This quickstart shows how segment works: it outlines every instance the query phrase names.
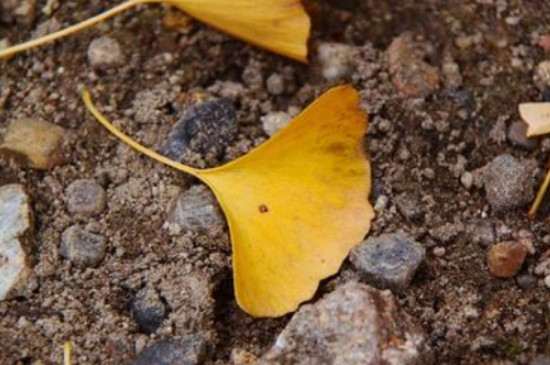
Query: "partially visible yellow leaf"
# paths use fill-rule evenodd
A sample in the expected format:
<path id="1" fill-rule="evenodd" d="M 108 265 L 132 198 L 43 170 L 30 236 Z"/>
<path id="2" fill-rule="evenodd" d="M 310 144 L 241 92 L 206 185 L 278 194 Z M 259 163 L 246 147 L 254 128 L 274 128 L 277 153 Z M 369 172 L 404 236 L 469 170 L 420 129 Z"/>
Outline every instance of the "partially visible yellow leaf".
<path id="1" fill-rule="evenodd" d="M 527 134 L 526 132 L 527 137 L 537 136 L 540 135 L 550 133 L 550 103 L 546 102 L 538 102 L 534 103 L 523 103 L 519 105 L 519 112 L 521 117 L 528 125 Z"/>
<path id="2" fill-rule="evenodd" d="M 217 168 L 200 170 L 174 162 L 138 144 L 111 125 L 94 107 L 88 94 L 83 94 L 86 105 L 98 120 L 118 137 L 136 149 L 159 161 L 198 177 L 212 189 L 224 211 L 229 225 L 233 250 L 233 272 L 237 303 L 252 316 L 280 316 L 297 309 L 298 305 L 313 296 L 321 280 L 336 273 L 352 247 L 361 241 L 368 231 L 373 217 L 373 210 L 367 199 L 371 188 L 370 165 L 364 152 L 362 142 L 366 130 L 367 116 L 358 106 L 358 94 L 353 88 L 344 86 L 329 90 L 298 116 L 284 129 L 265 143 L 239 159 Z"/>
<path id="3" fill-rule="evenodd" d="M 310 19 L 299 0 L 169 0 L 168 3 L 179 8 L 195 18 L 236 37 L 258 46 L 303 62 L 307 62 L 307 44 L 310 27 Z"/>
<path id="4" fill-rule="evenodd" d="M 8 57 L 16 53 L 51 42 L 94 25 L 139 4 L 150 3 L 166 3 L 174 6 L 184 11 L 193 17 L 234 36 L 258 46 L 303 62 L 307 62 L 307 44 L 310 28 L 310 19 L 299 0 L 159 0 L 128 0 L 107 11 L 82 22 L 46 36 L 11 47 L 0 50 L 0 59 Z"/>

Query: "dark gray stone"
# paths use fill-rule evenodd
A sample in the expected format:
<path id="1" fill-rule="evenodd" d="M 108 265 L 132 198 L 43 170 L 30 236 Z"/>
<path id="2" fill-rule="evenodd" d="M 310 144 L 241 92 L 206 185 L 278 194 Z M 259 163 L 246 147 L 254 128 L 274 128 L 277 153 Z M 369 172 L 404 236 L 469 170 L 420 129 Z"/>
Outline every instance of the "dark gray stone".
<path id="1" fill-rule="evenodd" d="M 491 163 L 486 166 L 483 175 L 483 181 L 487 199 L 494 211 L 500 212 L 517 208 L 522 207 L 532 201 L 534 197 L 533 186 L 533 176 L 537 163 L 533 160 L 520 160 L 508 154 L 502 154 L 493 159 Z"/>
<path id="2" fill-rule="evenodd" d="M 313 365 L 323 364 L 370 365 L 427 365 L 433 362 L 424 332 L 409 315 L 399 308 L 391 292 L 378 290 L 363 284 L 351 282 L 340 287 L 314 304 L 302 306 L 278 337 L 274 345 L 259 361 L 260 365 L 290 364 Z"/>
<path id="3" fill-rule="evenodd" d="M 236 136 L 238 129 L 238 124 L 234 107 L 228 99 L 223 98 L 206 100 L 194 105 L 183 113 L 182 117 L 173 127 L 161 149 L 162 154 L 174 160 L 190 164 L 196 164 L 196 154 L 210 161 L 219 159 L 228 145 Z"/>
<path id="4" fill-rule="evenodd" d="M 163 340 L 148 347 L 141 352 L 131 364 L 134 365 L 195 365 L 202 364 L 206 358 L 207 348 L 207 344 L 201 337 L 192 335 L 178 340 Z"/>
<path id="5" fill-rule="evenodd" d="M 62 256 L 69 260 L 77 266 L 85 267 L 88 266 L 95 266 L 99 264 L 106 254 L 106 239 L 102 236 L 88 232 L 77 225 L 72 225 L 63 232 L 61 239 L 60 251 Z"/>
<path id="6" fill-rule="evenodd" d="M 132 314 L 142 332 L 149 334 L 154 333 L 160 326 L 165 318 L 166 312 L 165 306 L 156 290 L 150 287 L 146 287 L 137 293 L 132 308 Z"/>
<path id="7" fill-rule="evenodd" d="M 168 218 L 169 222 L 178 224 L 182 228 L 187 231 L 203 231 L 215 225 L 224 224 L 223 216 L 218 206 L 214 196 L 204 185 L 195 185 L 178 197 L 169 211 Z"/>
<path id="8" fill-rule="evenodd" d="M 406 288 L 410 283 L 417 268 L 425 258 L 426 253 L 425 248 L 410 237 L 403 234 L 384 234 L 384 235 L 369 238 L 351 250 L 350 257 L 351 262 L 356 269 L 362 273 L 371 284 L 381 288 L 389 288 L 396 291 L 400 291 Z"/>

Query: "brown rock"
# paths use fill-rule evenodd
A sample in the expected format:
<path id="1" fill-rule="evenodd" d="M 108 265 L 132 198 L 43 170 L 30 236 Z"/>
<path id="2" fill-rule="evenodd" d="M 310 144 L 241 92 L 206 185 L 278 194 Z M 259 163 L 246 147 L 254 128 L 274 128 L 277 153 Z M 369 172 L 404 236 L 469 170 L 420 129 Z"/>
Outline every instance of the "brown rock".
<path id="1" fill-rule="evenodd" d="M 491 247 L 488 252 L 487 259 L 487 264 L 492 275 L 501 278 L 508 278 L 516 275 L 521 268 L 527 254 L 527 248 L 522 243 L 514 241 L 506 241 L 497 244 Z"/>
<path id="2" fill-rule="evenodd" d="M 386 51 L 389 68 L 393 85 L 405 97 L 413 98 L 426 97 L 438 88 L 439 79 L 438 70 L 425 62 L 415 53 L 412 46 L 413 41 L 411 34 L 404 34 L 394 40 Z"/>
<path id="3" fill-rule="evenodd" d="M 11 123 L 4 137 L 4 141 L 0 147 L 0 154 L 5 156 L 20 157 L 24 157 L 32 168 L 45 170 L 50 169 L 60 164 L 63 159 L 62 148 L 65 137 L 65 132 L 62 128 L 47 122 L 39 120 L 25 118 L 17 120 Z"/>

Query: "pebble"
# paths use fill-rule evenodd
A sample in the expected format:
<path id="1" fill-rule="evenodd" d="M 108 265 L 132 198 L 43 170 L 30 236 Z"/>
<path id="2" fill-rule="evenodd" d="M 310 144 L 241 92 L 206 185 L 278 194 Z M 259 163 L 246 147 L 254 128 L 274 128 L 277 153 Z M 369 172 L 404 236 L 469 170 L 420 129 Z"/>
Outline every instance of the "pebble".
<path id="1" fill-rule="evenodd" d="M 66 190 L 67 201 L 66 205 L 68 211 L 72 214 L 85 217 L 89 217 L 102 213 L 106 206 L 107 198 L 106 193 L 102 186 L 95 181 L 90 179 L 80 179 L 71 183 Z"/>
<path id="2" fill-rule="evenodd" d="M 389 198 L 385 195 L 381 195 L 377 197 L 375 202 L 374 209 L 377 212 L 381 212 L 385 210 L 388 204 L 389 200 Z"/>
<path id="3" fill-rule="evenodd" d="M 141 331 L 147 334 L 152 334 L 160 327 L 166 315 L 166 308 L 157 291 L 154 288 L 146 287 L 137 293 L 132 306 L 132 314 L 138 325 Z"/>
<path id="4" fill-rule="evenodd" d="M 169 222 L 177 224 L 186 231 L 204 231 L 215 225 L 219 225 L 224 223 L 224 219 L 219 207 L 214 196 L 207 187 L 200 185 L 194 185 L 178 197 L 172 205 L 167 218 Z"/>
<path id="5" fill-rule="evenodd" d="M 285 90 L 285 82 L 283 76 L 277 73 L 273 73 L 267 78 L 266 83 L 266 87 L 269 93 L 276 96 L 282 94 Z"/>
<path id="6" fill-rule="evenodd" d="M 544 279 L 544 283 L 547 288 L 550 288 L 550 275 L 546 276 Z"/>
<path id="7" fill-rule="evenodd" d="M 487 199 L 494 211 L 499 212 L 521 207 L 531 202 L 534 198 L 533 185 L 533 176 L 536 166 L 536 161 L 532 160 L 520 160 L 508 154 L 502 154 L 493 159 L 485 168 L 483 175 L 483 181 Z"/>
<path id="8" fill-rule="evenodd" d="M 337 43 L 323 42 L 318 46 L 317 53 L 317 57 L 320 63 L 322 76 L 328 81 L 331 82 L 344 78 L 352 72 L 352 59 L 356 52 L 354 48 L 345 44 Z"/>
<path id="9" fill-rule="evenodd" d="M 414 53 L 412 34 L 406 33 L 394 39 L 386 51 L 388 65 L 392 83 L 399 93 L 408 98 L 420 98 L 428 96 L 437 89 L 439 81 L 438 69 L 428 64 Z"/>
<path id="10" fill-rule="evenodd" d="M 515 121 L 509 127 L 507 136 L 512 145 L 518 146 L 526 149 L 531 150 L 535 149 L 538 145 L 538 140 L 535 138 L 527 138 L 526 135 L 527 128 L 527 124 L 522 121 Z"/>
<path id="11" fill-rule="evenodd" d="M 0 146 L 0 154 L 5 156 L 24 157 L 27 163 L 33 168 L 44 170 L 50 169 L 60 164 L 63 160 L 63 145 L 65 138 L 65 132 L 62 128 L 47 122 L 41 120 L 28 118 L 24 118 L 13 121 L 5 133 L 3 142 Z"/>
<path id="12" fill-rule="evenodd" d="M 113 38 L 104 36 L 93 40 L 90 44 L 87 53 L 89 63 L 93 68 L 100 69 L 105 69 L 114 68 L 123 65 L 125 61 L 119 42 Z"/>
<path id="13" fill-rule="evenodd" d="M 462 173 L 460 177 L 460 181 L 464 188 L 466 188 L 468 191 L 472 187 L 474 180 L 472 173 L 466 171 Z"/>
<path id="14" fill-rule="evenodd" d="M 533 271 L 535 275 L 540 276 L 545 276 L 549 274 L 550 274 L 550 258 L 546 257 L 545 257 L 535 266 L 534 271 Z"/>
<path id="15" fill-rule="evenodd" d="M 470 233 L 472 242 L 478 244 L 483 247 L 488 247 L 494 243 L 496 239 L 495 230 L 492 224 L 488 222 L 482 221 L 480 222 L 474 223 L 470 229 Z"/>
<path id="16" fill-rule="evenodd" d="M 81 267 L 94 266 L 98 265 L 105 256 L 107 247 L 106 240 L 103 236 L 91 233 L 83 229 L 78 225 L 74 225 L 67 228 L 63 233 L 61 238 L 60 251 L 62 256 L 70 261 L 77 266 Z"/>
<path id="17" fill-rule="evenodd" d="M 268 113 L 260 118 L 262 123 L 263 128 L 267 135 L 272 136 L 281 130 L 290 122 L 292 118 L 288 113 L 280 111 L 273 111 Z"/>
<path id="18" fill-rule="evenodd" d="M 206 160 L 211 165 L 221 157 L 226 148 L 236 137 L 238 130 L 238 123 L 234 106 L 227 98 L 206 98 L 205 100 L 198 102 L 184 111 L 179 121 L 175 123 L 161 149 L 162 154 L 174 160 L 189 164 L 196 163 L 197 155 L 202 159 Z"/>
<path id="19" fill-rule="evenodd" d="M 546 60 L 548 61 L 543 61 L 538 64 L 535 69 L 533 80 L 536 86 L 541 90 L 543 90 L 550 87 L 550 61 Z"/>
<path id="20" fill-rule="evenodd" d="M 162 340 L 146 348 L 140 352 L 131 364 L 132 365 L 196 365 L 203 364 L 206 358 L 207 352 L 207 344 L 205 340 L 198 336 L 194 335 L 190 335 L 179 339 Z"/>
<path id="21" fill-rule="evenodd" d="M 504 241 L 493 246 L 488 250 L 487 259 L 487 264 L 492 275 L 501 278 L 508 278 L 517 274 L 521 268 L 527 254 L 527 249 L 522 243 L 515 241 Z"/>
<path id="22" fill-rule="evenodd" d="M 454 89 L 459 89 L 462 85 L 462 77 L 459 65 L 455 61 L 450 53 L 447 53 L 443 58 L 441 69 L 447 88 Z"/>
<path id="23" fill-rule="evenodd" d="M 303 305 L 290 321 L 277 339 L 273 347 L 260 359 L 259 364 L 264 365 L 287 364 L 322 364 L 373 365 L 377 364 L 394 365 L 431 364 L 432 360 L 424 332 L 412 317 L 399 308 L 391 292 L 378 290 L 366 285 L 354 282 L 350 282 L 330 293 L 314 304 Z"/>
<path id="24" fill-rule="evenodd" d="M 526 289 L 532 288 L 536 286 L 537 282 L 536 278 L 528 274 L 521 274 L 516 277 L 516 282 L 519 287 L 525 290 Z"/>
<path id="25" fill-rule="evenodd" d="M 420 199 L 415 193 L 405 192 L 395 197 L 395 203 L 399 212 L 409 221 L 417 221 L 423 218 L 424 213 Z"/>
<path id="26" fill-rule="evenodd" d="M 0 186 L 0 301 L 27 294 L 30 284 L 31 270 L 27 256 L 27 252 L 31 249 L 28 246 L 32 228 L 32 214 L 28 197 L 21 185 L 13 184 Z"/>
<path id="27" fill-rule="evenodd" d="M 433 251 L 434 256 L 438 257 L 442 257 L 445 256 L 446 252 L 446 249 L 444 247 L 438 246 L 434 248 Z"/>
<path id="28" fill-rule="evenodd" d="M 26 26 L 30 26 L 34 21 L 36 17 L 36 12 L 37 0 L 2 0 L 0 3 L 0 19 L 10 22 L 15 19 L 22 21 Z"/>
<path id="29" fill-rule="evenodd" d="M 350 260 L 353 266 L 365 276 L 369 283 L 383 289 L 389 288 L 395 291 L 401 291 L 409 286 L 418 267 L 424 261 L 426 253 L 424 246 L 415 241 L 410 237 L 404 234 L 399 233 L 395 234 L 386 234 L 376 237 L 371 237 L 352 249 L 350 256 Z"/>

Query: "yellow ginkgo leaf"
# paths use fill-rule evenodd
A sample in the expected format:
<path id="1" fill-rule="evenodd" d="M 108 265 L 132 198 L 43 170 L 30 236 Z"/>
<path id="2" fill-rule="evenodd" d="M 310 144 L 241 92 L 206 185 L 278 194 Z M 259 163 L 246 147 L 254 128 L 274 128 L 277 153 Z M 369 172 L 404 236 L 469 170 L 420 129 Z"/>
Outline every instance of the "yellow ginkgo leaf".
<path id="1" fill-rule="evenodd" d="M 550 103 L 546 102 L 537 102 L 535 103 L 523 103 L 519 105 L 519 112 L 522 119 L 526 122 L 528 126 L 527 133 L 526 132 L 527 137 L 531 137 L 540 135 L 550 133 Z"/>
<path id="2" fill-rule="evenodd" d="M 352 87 L 342 86 L 329 90 L 292 121 L 287 127 L 265 143 L 244 156 L 218 168 L 200 170 L 174 162 L 138 144 L 111 125 L 94 107 L 88 93 L 84 94 L 86 105 L 98 120 L 117 136 L 136 149 L 159 161 L 198 177 L 210 187 L 216 196 L 226 216 L 229 225 L 233 251 L 233 272 L 237 303 L 252 316 L 279 316 L 295 310 L 299 304 L 311 298 L 321 280 L 336 273 L 352 247 L 361 241 L 369 229 L 374 212 L 367 199 L 370 191 L 370 165 L 364 152 L 362 143 L 366 128 L 366 113 L 358 108 L 358 93 Z"/>
<path id="3" fill-rule="evenodd" d="M 74 33 L 103 21 L 123 11 L 140 4 L 149 3 L 166 3 L 176 7 L 194 17 L 218 29 L 228 33 L 238 38 L 274 52 L 307 63 L 307 44 L 310 28 L 310 19 L 299 0 L 128 0 L 110 10 L 77 24 L 59 31 L 25 43 L 4 49 L 0 49 L 0 59 L 9 57 L 14 54 L 55 40 Z"/>

